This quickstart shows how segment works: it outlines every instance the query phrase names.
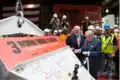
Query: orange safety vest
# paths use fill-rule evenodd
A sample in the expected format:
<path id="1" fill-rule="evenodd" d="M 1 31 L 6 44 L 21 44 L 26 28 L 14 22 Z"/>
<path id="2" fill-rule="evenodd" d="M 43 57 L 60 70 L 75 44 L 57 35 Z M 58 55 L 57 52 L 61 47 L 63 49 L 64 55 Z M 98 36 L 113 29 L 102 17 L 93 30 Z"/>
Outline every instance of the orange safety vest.
<path id="1" fill-rule="evenodd" d="M 67 35 L 62 34 L 60 37 L 60 40 L 66 42 L 67 37 L 69 36 Z"/>

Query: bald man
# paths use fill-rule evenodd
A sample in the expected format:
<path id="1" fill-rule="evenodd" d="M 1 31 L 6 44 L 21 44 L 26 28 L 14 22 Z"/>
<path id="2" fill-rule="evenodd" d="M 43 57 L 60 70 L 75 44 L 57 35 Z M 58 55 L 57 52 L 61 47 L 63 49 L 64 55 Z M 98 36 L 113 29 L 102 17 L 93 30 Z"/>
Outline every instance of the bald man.
<path id="1" fill-rule="evenodd" d="M 87 30 L 85 34 L 86 38 L 85 42 L 82 48 L 81 49 L 81 53 L 87 57 L 89 58 L 89 62 L 90 66 L 89 65 L 90 73 L 95 79 L 97 79 L 97 72 L 99 71 L 101 64 L 102 51 L 101 47 L 102 45 L 101 41 L 97 38 L 94 37 L 94 32 L 92 30 L 88 30 L 88 32 Z"/>
<path id="2" fill-rule="evenodd" d="M 102 33 L 102 28 L 100 26 L 96 26 L 95 28 L 95 32 L 96 38 L 97 36 L 100 40 Z"/>
<path id="3" fill-rule="evenodd" d="M 66 43 L 66 44 L 70 46 L 75 53 L 75 54 L 78 58 L 81 62 L 84 58 L 84 55 L 80 54 L 80 48 L 82 47 L 85 40 L 85 37 L 81 34 L 81 30 L 80 26 L 75 26 L 74 29 L 74 34 L 71 35 L 67 38 Z"/>

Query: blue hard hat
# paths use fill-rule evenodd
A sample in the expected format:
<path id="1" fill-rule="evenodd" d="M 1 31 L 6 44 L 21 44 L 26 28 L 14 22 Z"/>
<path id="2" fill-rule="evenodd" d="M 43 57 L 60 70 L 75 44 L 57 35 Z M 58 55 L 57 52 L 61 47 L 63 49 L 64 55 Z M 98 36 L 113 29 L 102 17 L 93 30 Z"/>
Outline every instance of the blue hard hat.
<path id="1" fill-rule="evenodd" d="M 108 24 L 105 24 L 104 27 L 104 29 L 110 29 L 112 27 Z"/>
<path id="2" fill-rule="evenodd" d="M 111 29 L 113 29 L 113 26 L 110 26 Z"/>

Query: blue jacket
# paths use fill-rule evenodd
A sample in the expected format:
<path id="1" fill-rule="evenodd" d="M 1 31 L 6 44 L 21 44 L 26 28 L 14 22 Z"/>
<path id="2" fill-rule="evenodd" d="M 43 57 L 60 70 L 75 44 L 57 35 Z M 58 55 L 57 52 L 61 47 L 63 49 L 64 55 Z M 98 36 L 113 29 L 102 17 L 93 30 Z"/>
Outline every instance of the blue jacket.
<path id="1" fill-rule="evenodd" d="M 96 38 L 95 37 L 91 43 L 91 45 L 88 45 L 88 41 L 86 39 L 83 46 L 81 49 L 83 53 L 83 51 L 89 51 L 90 52 L 90 56 L 93 57 L 101 56 L 102 52 L 102 47 L 101 49 L 102 45 L 102 44 L 100 40 Z"/>
<path id="2" fill-rule="evenodd" d="M 91 45 L 88 45 L 88 41 L 86 39 L 85 42 L 82 48 L 81 47 L 82 52 L 85 51 L 89 51 L 90 52 L 89 61 L 90 67 L 89 65 L 90 70 L 90 74 L 95 78 L 97 79 L 97 73 L 101 67 L 102 53 L 102 48 L 101 50 L 102 45 L 101 41 L 97 38 L 94 38 L 92 42 L 91 41 Z"/>

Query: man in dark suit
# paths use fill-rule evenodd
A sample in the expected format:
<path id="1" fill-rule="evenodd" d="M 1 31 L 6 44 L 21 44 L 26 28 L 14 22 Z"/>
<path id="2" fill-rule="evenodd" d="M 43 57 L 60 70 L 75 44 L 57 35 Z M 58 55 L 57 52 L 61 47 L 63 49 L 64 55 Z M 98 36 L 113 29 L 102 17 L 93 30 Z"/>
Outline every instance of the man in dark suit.
<path id="1" fill-rule="evenodd" d="M 86 17 L 85 18 L 85 19 L 83 23 L 83 33 L 84 35 L 87 30 L 89 25 L 90 27 L 91 23 L 91 22 L 88 16 Z"/>
<path id="2" fill-rule="evenodd" d="M 100 68 L 101 64 L 102 51 L 101 46 L 102 48 L 102 44 L 101 41 L 97 38 L 95 38 L 94 33 L 92 30 L 88 30 L 85 34 L 86 38 L 85 42 L 82 48 L 81 49 L 81 53 L 85 55 L 85 56 L 89 58 L 89 62 L 90 66 L 89 64 L 90 73 L 96 80 L 97 78 L 97 74 Z"/>
<path id="3" fill-rule="evenodd" d="M 66 44 L 70 46 L 75 53 L 76 55 L 79 59 L 81 61 L 84 59 L 84 57 L 83 59 L 84 55 L 80 54 L 79 53 L 81 47 L 82 47 L 85 40 L 85 37 L 81 34 L 81 30 L 80 26 L 75 26 L 74 29 L 74 34 L 73 34 L 67 38 L 66 43 Z"/>

